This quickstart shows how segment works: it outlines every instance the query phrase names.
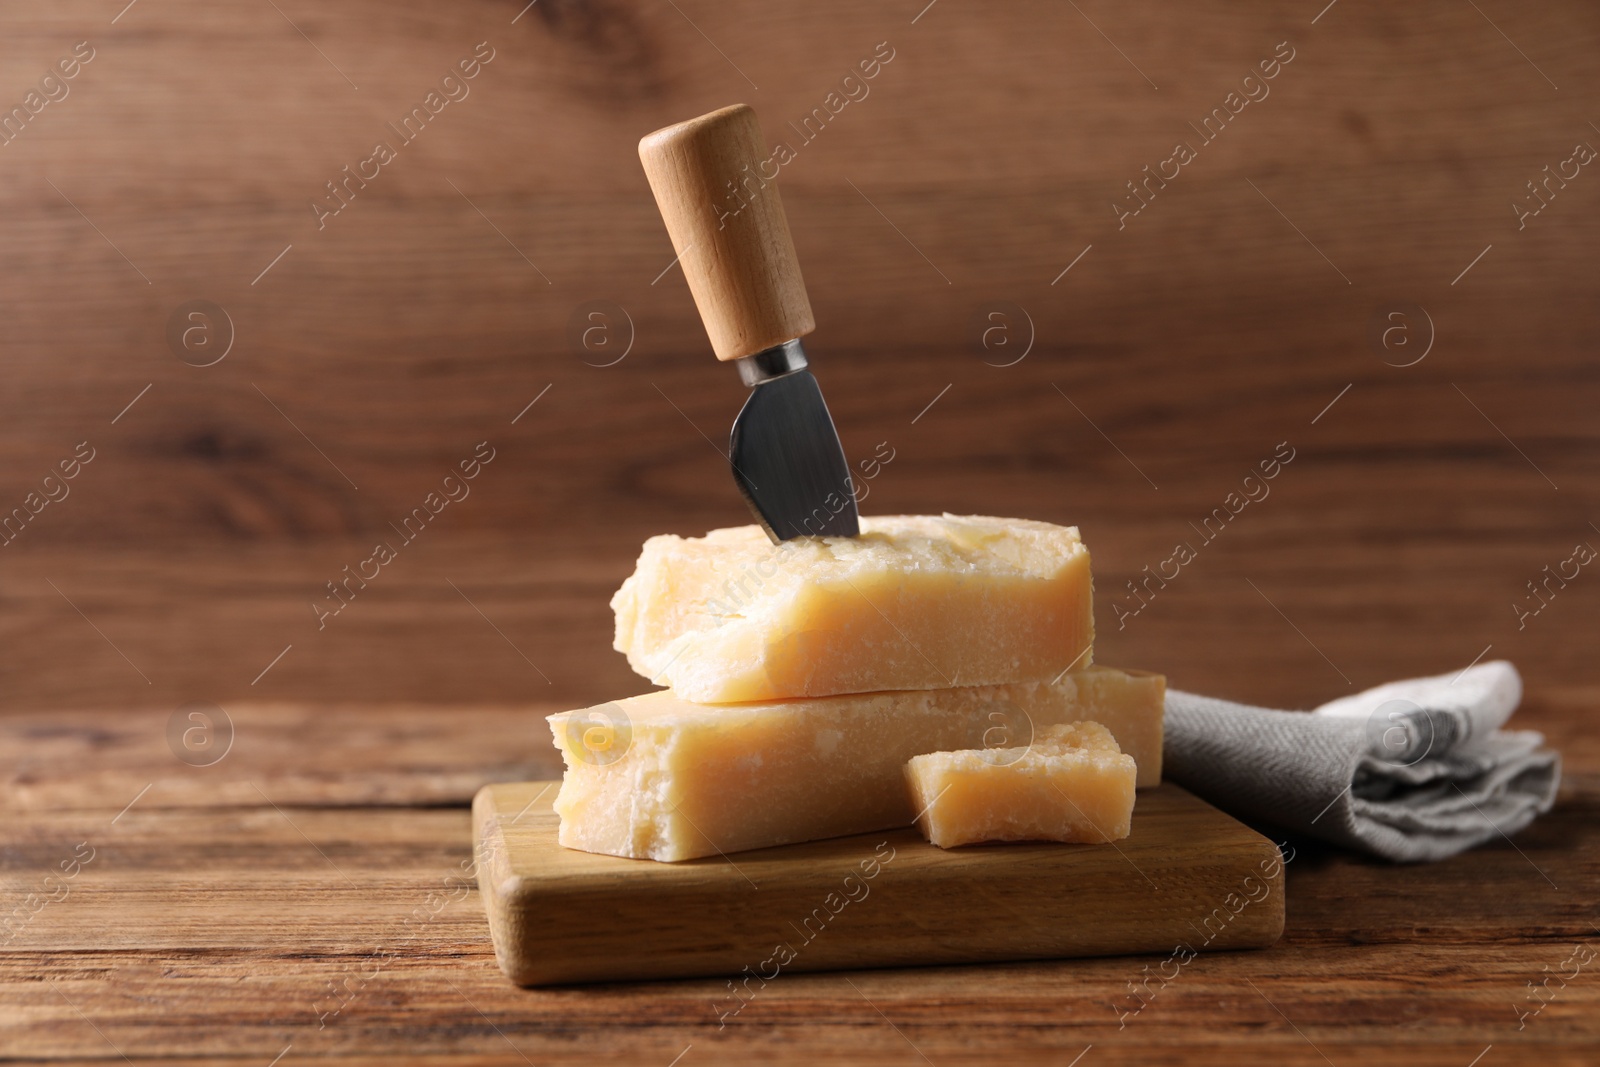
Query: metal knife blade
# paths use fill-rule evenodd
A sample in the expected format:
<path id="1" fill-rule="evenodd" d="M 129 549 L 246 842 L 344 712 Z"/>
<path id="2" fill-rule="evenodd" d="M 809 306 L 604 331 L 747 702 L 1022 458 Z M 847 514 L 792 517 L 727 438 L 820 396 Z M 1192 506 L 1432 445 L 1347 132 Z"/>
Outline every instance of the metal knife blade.
<path id="1" fill-rule="evenodd" d="M 854 485 L 841 443 L 818 384 L 809 369 L 798 339 L 772 350 L 739 361 L 740 371 L 753 389 L 735 422 L 730 437 L 729 456 L 738 490 L 774 543 L 804 536 L 858 536 L 859 524 Z"/>

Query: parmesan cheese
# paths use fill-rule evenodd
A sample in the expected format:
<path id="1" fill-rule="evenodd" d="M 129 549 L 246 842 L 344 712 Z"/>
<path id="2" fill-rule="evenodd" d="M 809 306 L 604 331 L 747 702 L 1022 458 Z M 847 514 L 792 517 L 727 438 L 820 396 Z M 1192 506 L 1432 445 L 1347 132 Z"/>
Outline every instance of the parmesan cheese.
<path id="1" fill-rule="evenodd" d="M 1128 753 L 1130 791 L 1137 759 L 1140 785 L 1156 785 L 1160 777 L 1164 679 L 1158 675 L 1097 666 L 1047 682 L 786 700 L 728 705 L 701 705 L 664 690 L 548 718 L 567 766 L 554 807 L 560 817 L 559 844 L 589 852 L 673 861 L 904 826 L 917 814 L 902 769 L 912 756 L 943 750 L 1028 747 L 1055 725 L 1091 719 L 1104 723 Z"/>
<path id="2" fill-rule="evenodd" d="M 1119 840 L 1129 835 L 1135 796 L 1136 761 L 1120 751 L 1112 733 L 1099 723 L 1090 721 L 1045 727 L 1029 746 L 1005 749 L 943 751 L 912 757 L 905 766 L 905 776 L 918 811 L 917 825 L 929 842 L 943 848 L 993 841 L 1050 841 L 1095 844 Z"/>
<path id="3" fill-rule="evenodd" d="M 805 538 L 773 545 L 757 525 L 716 530 L 701 538 L 653 537 L 646 542 L 635 571 L 611 600 L 616 620 L 615 644 L 636 671 L 688 701 L 727 703 L 893 690 L 934 689 L 1053 679 L 1064 671 L 1090 666 L 1093 631 L 1090 559 L 1076 529 L 1030 520 L 946 516 L 863 517 L 857 538 Z"/>

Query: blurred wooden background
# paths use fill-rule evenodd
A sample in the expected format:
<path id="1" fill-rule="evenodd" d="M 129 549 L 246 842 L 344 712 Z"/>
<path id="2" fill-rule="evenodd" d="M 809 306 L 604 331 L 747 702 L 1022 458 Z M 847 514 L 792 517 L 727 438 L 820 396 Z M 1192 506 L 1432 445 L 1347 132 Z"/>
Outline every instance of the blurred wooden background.
<path id="1" fill-rule="evenodd" d="M 1250 5 L 974 4 L 880 4 L 698 4 L 583 2 L 345 5 L 81 2 L 5 10 L 3 99 L 17 104 L 51 64 L 88 39 L 96 56 L 1 152 L 6 389 L 0 397 L 0 510 L 14 507 L 85 439 L 98 458 L 0 554 L 0 678 L 11 706 L 174 706 L 188 700 L 598 701 L 643 687 L 610 646 L 609 598 L 645 537 L 747 521 L 718 452 L 744 390 L 712 357 L 634 154 L 644 131 L 737 99 L 757 107 L 771 140 L 788 132 L 884 41 L 895 56 L 782 172 L 782 190 L 820 325 L 809 346 L 851 456 L 887 441 L 896 458 L 871 485 L 866 511 L 1009 513 L 1080 525 L 1096 557 L 1103 660 L 1167 670 L 1178 685 L 1302 705 L 1396 675 L 1463 667 L 1489 644 L 1539 680 L 1595 680 L 1590 638 L 1600 584 L 1581 577 L 1521 632 L 1510 604 L 1596 528 L 1596 197 L 1586 168 L 1519 232 L 1511 201 L 1595 132 L 1597 10 L 1586 5 L 1336 3 Z M 498 456 L 471 489 L 322 632 L 310 606 L 484 439 Z M 1121 633 L 1110 602 L 1287 439 L 1297 460 Z M 1121 231 L 1111 205 L 1283 43 L 1295 58 Z M 235 339 L 220 364 L 190 367 L 168 346 L 168 318 L 201 298 L 226 308 Z M 388 130 L 484 40 L 495 57 L 410 145 Z M 310 203 L 384 139 L 398 156 L 321 230 Z M 626 323 L 604 352 L 573 345 L 569 323 L 590 300 L 625 308 L 633 346 L 614 366 Z M 1410 316 L 1410 349 L 1373 347 L 1373 319 L 1405 303 L 1423 307 L 1437 335 L 1419 364 L 1427 324 Z M 984 350 L 976 321 L 996 303 L 1025 310 L 1036 338 L 1019 364 L 1026 323 L 1013 322 L 1011 348 Z"/>
<path id="2" fill-rule="evenodd" d="M 1599 842 L 1596 624 L 1600 579 L 1585 568 L 1534 605 L 1527 586 L 1600 539 L 1598 173 L 1565 160 L 1600 140 L 1600 7 L 1576 2 L 1308 0 L 1262 3 L 592 0 L 349 3 L 71 0 L 0 4 L 0 320 L 0 519 L 63 487 L 44 478 L 84 442 L 95 458 L 0 546 L 0 719 L 5 907 L 23 906 L 77 840 L 99 857 L 0 956 L 4 1055 L 211 1057 L 472 1055 L 475 1062 L 755 1062 L 964 1062 L 1143 1063 L 1370 1062 L 1403 1046 L 1409 1064 L 1592 1063 L 1600 986 L 1576 982 L 1523 1030 L 1527 991 L 1589 936 Z M 864 510 L 1020 515 L 1080 525 L 1097 565 L 1100 661 L 1166 671 L 1174 686 L 1301 707 L 1392 678 L 1510 657 L 1528 680 L 1522 723 L 1545 730 L 1567 759 L 1566 803 L 1520 836 L 1446 863 L 1401 869 L 1306 845 L 1289 869 L 1289 931 L 1274 951 L 1205 960 L 1124 1035 L 1115 1008 L 1144 959 L 792 978 L 731 1034 L 714 1027 L 720 981 L 526 994 L 499 976 L 473 892 L 422 927 L 411 918 L 468 856 L 466 803 L 479 784 L 555 770 L 537 714 L 645 689 L 611 647 L 609 600 L 646 537 L 748 521 L 718 449 L 744 395 L 734 373 L 714 361 L 634 154 L 642 133 L 740 99 L 784 139 L 863 59 L 894 56 L 783 170 L 780 185 L 820 326 L 807 345 L 852 458 L 892 448 Z M 323 630 L 311 606 L 486 440 L 495 459 Z M 1138 614 L 1118 625 L 1127 582 L 1167 558 L 1283 441 L 1296 458 Z M 1111 204 L 1166 158 L 1267 59 L 1294 57 L 1123 229 Z M 168 717 L 191 700 L 227 709 L 236 735 L 225 763 L 186 767 Z M 405 145 L 391 130 L 474 49 L 493 58 Z M 311 205 L 383 140 L 397 154 L 322 228 Z M 184 348 L 168 335 L 197 300 L 223 308 Z M 604 303 L 607 345 L 575 344 L 573 323 Z M 94 56 L 64 85 L 40 79 L 83 41 Z"/>

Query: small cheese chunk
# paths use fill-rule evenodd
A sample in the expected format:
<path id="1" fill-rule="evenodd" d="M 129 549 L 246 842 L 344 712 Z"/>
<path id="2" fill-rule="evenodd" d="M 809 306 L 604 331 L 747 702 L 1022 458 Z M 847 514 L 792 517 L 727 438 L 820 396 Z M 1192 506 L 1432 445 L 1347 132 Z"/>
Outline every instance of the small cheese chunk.
<path id="1" fill-rule="evenodd" d="M 992 841 L 1050 841 L 1095 844 L 1123 839 L 1129 835 L 1135 795 L 1135 759 L 1120 752 L 1112 733 L 1096 721 L 1045 727 L 1028 747 L 937 752 L 913 757 L 903 768 L 918 813 L 916 823 L 928 841 L 942 848 Z"/>
<path id="2" fill-rule="evenodd" d="M 1159 675 L 1096 666 L 1049 682 L 802 699 L 730 705 L 701 705 L 664 690 L 548 717 L 556 746 L 563 752 L 567 768 L 554 806 L 561 819 L 558 841 L 567 847 L 612 855 L 673 861 L 911 825 L 914 814 L 902 770 L 909 757 L 944 749 L 1025 747 L 1050 726 L 1091 718 L 1105 723 L 1138 761 L 1143 785 L 1159 783 L 1165 682 Z"/>
<path id="3" fill-rule="evenodd" d="M 804 538 L 773 545 L 757 525 L 716 530 L 699 539 L 662 535 L 648 539 L 634 571 L 611 600 L 616 620 L 615 646 L 638 673 L 696 703 L 721 703 L 892 690 L 929 689 L 1051 679 L 1063 671 L 1089 666 L 1093 634 L 1090 559 L 1076 529 L 1028 520 L 947 516 L 863 517 L 857 538 Z"/>

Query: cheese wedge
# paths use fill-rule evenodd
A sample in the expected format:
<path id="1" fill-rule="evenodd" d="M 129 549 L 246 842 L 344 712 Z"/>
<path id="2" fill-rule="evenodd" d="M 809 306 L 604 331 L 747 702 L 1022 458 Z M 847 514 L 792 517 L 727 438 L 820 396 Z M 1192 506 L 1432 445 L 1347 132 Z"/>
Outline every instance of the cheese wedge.
<path id="1" fill-rule="evenodd" d="M 1111 731 L 1094 721 L 1044 727 L 1026 747 L 935 752 L 910 758 L 904 769 L 922 834 L 941 849 L 989 841 L 1049 841 L 1097 844 L 1128 837 L 1135 796 L 1136 760 L 1120 751 Z"/>
<path id="2" fill-rule="evenodd" d="M 570 848 L 620 856 L 673 861 L 911 825 L 915 814 L 902 769 L 912 756 L 946 749 L 1025 747 L 1049 726 L 1092 718 L 1106 725 L 1138 763 L 1141 784 L 1159 783 L 1165 680 L 1159 675 L 1096 666 L 1049 682 L 815 698 L 732 705 L 700 705 L 663 690 L 587 709 L 548 716 L 555 742 L 567 766 L 554 807 L 560 818 L 559 843 Z"/>
<path id="3" fill-rule="evenodd" d="M 638 673 L 696 703 L 721 703 L 892 690 L 929 689 L 1043 680 L 1090 664 L 1093 633 L 1090 557 L 1075 528 L 1028 520 L 947 516 L 863 517 L 858 538 L 804 538 L 773 545 L 757 525 L 716 530 L 699 539 L 662 535 L 648 539 L 634 571 L 611 600 L 616 620 L 615 646 Z"/>

